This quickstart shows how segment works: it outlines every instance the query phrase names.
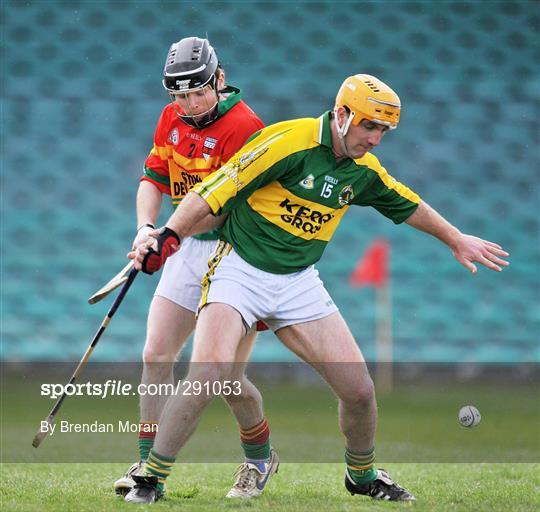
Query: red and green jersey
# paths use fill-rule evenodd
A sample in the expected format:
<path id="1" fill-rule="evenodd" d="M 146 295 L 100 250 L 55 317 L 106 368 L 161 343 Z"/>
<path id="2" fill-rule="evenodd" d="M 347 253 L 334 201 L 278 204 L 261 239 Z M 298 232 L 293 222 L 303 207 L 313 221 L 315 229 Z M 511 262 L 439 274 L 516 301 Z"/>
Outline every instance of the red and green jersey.
<path id="1" fill-rule="evenodd" d="M 225 166 L 198 185 L 194 189 L 210 206 L 214 214 L 230 213 L 221 231 L 221 237 L 233 245 L 238 254 L 255 267 L 269 272 L 281 274 L 299 271 L 318 261 L 347 209 L 350 205 L 371 206 L 396 223 L 403 222 L 414 212 L 421 200 L 417 194 L 391 177 L 373 154 L 367 153 L 356 161 L 348 158 L 336 161 L 332 148 L 329 111 L 317 119 L 309 118 L 282 122 L 267 127 L 253 137 Z"/>
<path id="2" fill-rule="evenodd" d="M 153 147 L 145 162 L 143 175 L 140 179 L 151 182 L 162 192 L 171 196 L 173 206 L 176 207 L 194 185 L 198 183 L 225 164 L 244 144 L 249 137 L 264 126 L 261 120 L 241 99 L 241 90 L 229 86 L 224 92 L 230 94 L 218 104 L 220 115 L 217 120 L 207 127 L 200 129 L 188 125 L 179 118 L 172 103 L 163 109 L 155 131 Z"/>

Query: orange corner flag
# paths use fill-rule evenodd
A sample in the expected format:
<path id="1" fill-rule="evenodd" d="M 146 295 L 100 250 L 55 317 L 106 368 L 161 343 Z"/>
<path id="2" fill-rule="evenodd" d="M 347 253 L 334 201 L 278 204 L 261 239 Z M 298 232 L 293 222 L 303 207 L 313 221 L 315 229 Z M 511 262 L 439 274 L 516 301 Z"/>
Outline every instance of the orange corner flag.
<path id="1" fill-rule="evenodd" d="M 355 268 L 349 278 L 349 284 L 353 286 L 371 286 L 378 288 L 386 284 L 389 277 L 388 268 L 388 264 L 390 245 L 385 239 L 377 239 L 370 245 L 363 256 L 358 262 Z"/>

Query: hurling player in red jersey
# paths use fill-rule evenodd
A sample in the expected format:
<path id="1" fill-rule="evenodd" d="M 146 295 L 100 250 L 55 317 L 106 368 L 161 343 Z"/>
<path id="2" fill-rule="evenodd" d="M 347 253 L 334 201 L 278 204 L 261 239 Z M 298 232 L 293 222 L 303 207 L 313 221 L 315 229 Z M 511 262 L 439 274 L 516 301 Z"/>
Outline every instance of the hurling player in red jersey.
<path id="1" fill-rule="evenodd" d="M 159 216 L 163 194 L 170 196 L 175 208 L 193 186 L 218 169 L 245 144 L 248 138 L 264 126 L 261 120 L 242 100 L 241 90 L 225 84 L 225 74 L 208 39 L 189 37 L 171 45 L 164 68 L 163 84 L 173 101 L 163 109 L 155 131 L 153 148 L 146 160 L 137 195 L 137 233 L 133 242 L 133 249 L 147 243 Z M 178 354 L 195 327 L 197 309 L 201 296 L 201 280 L 208 270 L 208 261 L 216 245 L 217 234 L 209 230 L 218 223 L 212 217 L 208 224 L 202 223 L 198 231 L 202 233 L 184 240 L 181 249 L 167 261 L 150 306 L 143 357 L 142 385 L 173 384 L 173 366 Z M 236 418 L 246 459 L 236 474 L 236 481 L 228 497 L 250 497 L 254 495 L 253 488 L 246 489 L 245 482 L 252 480 L 256 495 L 263 491 L 254 485 L 257 479 L 267 480 L 278 468 L 277 454 L 270 447 L 269 428 L 262 409 L 262 398 L 258 390 L 243 373 L 257 333 L 250 331 L 245 337 L 236 355 L 235 385 L 221 393 Z M 159 420 L 167 399 L 166 395 L 152 396 L 140 394 L 139 461 L 131 466 L 125 476 L 114 482 L 116 494 L 126 495 L 135 487 L 143 486 L 142 469 L 146 461 L 146 474 L 153 474 L 153 468 L 163 470 L 168 464 L 167 458 L 152 450 L 157 429 L 162 430 Z M 163 424 L 168 436 L 175 437 L 175 429 Z"/>

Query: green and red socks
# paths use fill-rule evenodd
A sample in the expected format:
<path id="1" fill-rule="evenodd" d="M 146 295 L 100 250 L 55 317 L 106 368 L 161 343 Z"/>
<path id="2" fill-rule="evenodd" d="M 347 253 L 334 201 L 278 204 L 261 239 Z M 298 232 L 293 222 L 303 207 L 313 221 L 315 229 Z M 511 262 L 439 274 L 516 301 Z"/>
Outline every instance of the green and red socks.
<path id="1" fill-rule="evenodd" d="M 348 473 L 357 485 L 364 485 L 374 480 L 377 476 L 377 472 L 374 468 L 375 454 L 374 448 L 364 452 L 354 452 L 346 448 L 345 453 L 345 458 Z"/>
<path id="2" fill-rule="evenodd" d="M 142 422 L 142 420 L 139 424 L 139 434 L 138 438 L 139 452 L 140 460 L 146 461 L 151 450 L 153 446 L 158 429 L 158 422 Z"/>
<path id="3" fill-rule="evenodd" d="M 254 426 L 247 429 L 240 428 L 240 433 L 241 445 L 244 451 L 245 458 L 249 460 L 266 460 L 270 458 L 270 453 L 271 449 L 270 442 L 270 432 L 267 420 L 263 418 L 263 420 Z"/>

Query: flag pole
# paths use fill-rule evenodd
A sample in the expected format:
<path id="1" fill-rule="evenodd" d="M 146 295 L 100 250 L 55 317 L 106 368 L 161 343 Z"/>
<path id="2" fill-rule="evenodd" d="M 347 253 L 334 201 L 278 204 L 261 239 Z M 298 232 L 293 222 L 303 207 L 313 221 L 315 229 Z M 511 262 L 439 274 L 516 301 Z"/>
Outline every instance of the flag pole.
<path id="1" fill-rule="evenodd" d="M 393 348 L 392 315 L 391 280 L 387 279 L 385 283 L 376 289 L 376 362 L 376 385 L 378 393 L 390 393 L 393 388 Z"/>
<path id="2" fill-rule="evenodd" d="M 375 313 L 376 317 L 375 326 L 375 347 L 376 357 L 375 380 L 377 390 L 383 393 L 391 393 L 393 386 L 393 347 L 391 282 L 389 268 L 390 245 L 385 239 L 377 239 L 371 243 L 349 277 L 349 281 L 352 286 L 371 286 L 375 288 Z"/>

